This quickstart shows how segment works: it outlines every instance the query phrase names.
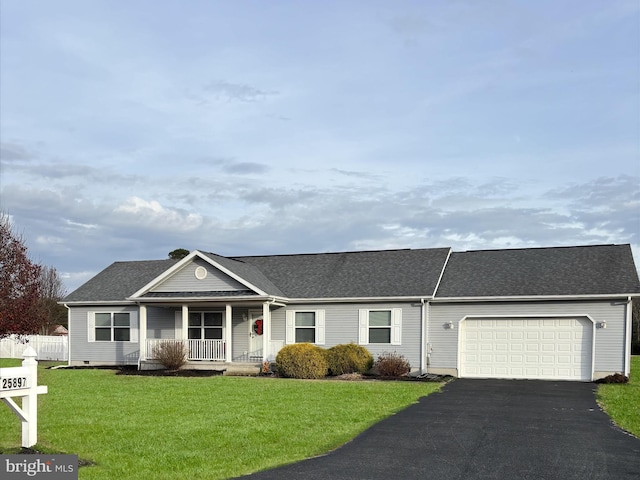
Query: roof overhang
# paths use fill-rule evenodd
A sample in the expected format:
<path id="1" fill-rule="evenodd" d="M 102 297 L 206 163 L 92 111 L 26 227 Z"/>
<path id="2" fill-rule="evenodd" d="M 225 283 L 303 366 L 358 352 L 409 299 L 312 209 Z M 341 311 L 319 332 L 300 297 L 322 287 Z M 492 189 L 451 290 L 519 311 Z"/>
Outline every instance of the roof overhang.
<path id="1" fill-rule="evenodd" d="M 424 296 L 406 296 L 384 297 L 331 297 L 309 298 L 292 298 L 288 299 L 288 304 L 319 303 L 369 303 L 398 302 L 415 302 L 430 301 L 433 297 L 426 295 Z"/>
<path id="2" fill-rule="evenodd" d="M 260 296 L 268 297 L 268 294 L 246 280 L 221 265 L 199 251 L 194 249 L 194 251 L 148 283 L 128 298 L 130 300 L 143 300 L 143 295 L 148 292 L 197 258 L 201 259 L 245 286 L 249 289 L 254 291 Z"/>
<path id="3" fill-rule="evenodd" d="M 636 297 L 640 298 L 640 293 L 624 294 L 598 294 L 576 295 L 541 295 L 519 296 L 486 296 L 464 297 L 445 297 L 435 298 L 430 301 L 433 303 L 454 303 L 477 302 L 512 302 L 535 301 L 560 301 L 558 300 L 573 301 L 604 300 L 626 300 L 630 297 Z"/>

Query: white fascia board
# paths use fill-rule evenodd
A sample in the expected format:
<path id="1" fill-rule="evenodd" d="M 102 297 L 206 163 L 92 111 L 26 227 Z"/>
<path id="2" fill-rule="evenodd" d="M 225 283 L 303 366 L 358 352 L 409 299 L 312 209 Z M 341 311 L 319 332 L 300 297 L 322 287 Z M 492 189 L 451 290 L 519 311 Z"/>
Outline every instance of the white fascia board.
<path id="1" fill-rule="evenodd" d="M 626 299 L 630 296 L 639 296 L 639 294 L 593 294 L 589 295 L 549 295 L 527 296 L 503 296 L 469 297 L 447 297 L 433 298 L 431 303 L 449 303 L 472 302 L 497 302 L 520 301 L 537 301 L 560 300 L 593 300 L 616 299 Z"/>
<path id="2" fill-rule="evenodd" d="M 439 287 L 447 266 L 449 260 L 452 252 L 452 248 L 449 248 L 449 250 L 446 258 L 440 273 L 440 275 L 437 282 L 431 297 L 435 297 L 435 296 Z"/>
<path id="3" fill-rule="evenodd" d="M 92 306 L 116 306 L 121 305 L 125 306 L 136 305 L 137 302 L 126 299 L 127 300 L 107 301 L 68 301 L 58 302 L 58 303 L 67 307 Z"/>
<path id="4" fill-rule="evenodd" d="M 173 274 L 181 269 L 186 265 L 191 262 L 194 257 L 198 256 L 199 252 L 195 250 L 188 255 L 148 283 L 128 298 L 136 298 L 146 293 L 150 290 L 155 286 L 159 284 Z"/>
<path id="5" fill-rule="evenodd" d="M 227 275 L 254 291 L 263 296 L 269 296 L 268 294 L 254 285 L 250 283 L 243 278 L 224 267 L 216 262 L 212 259 L 207 256 L 197 251 L 199 255 L 199 257 Z"/>
<path id="6" fill-rule="evenodd" d="M 195 250 L 177 263 L 147 284 L 128 298 L 131 299 L 138 299 L 143 295 L 148 292 L 154 287 L 158 285 L 193 261 L 196 256 L 214 267 L 242 284 L 262 296 L 267 296 L 267 293 L 256 287 L 237 275 L 222 266 L 198 250 Z"/>
<path id="7" fill-rule="evenodd" d="M 430 296 L 404 296 L 402 297 L 331 297 L 309 298 L 296 298 L 287 300 L 289 304 L 320 303 L 371 303 L 394 302 L 414 302 L 429 301 L 433 298 Z"/>
<path id="8" fill-rule="evenodd" d="M 255 296 L 244 296 L 222 297 L 153 297 L 149 298 L 145 297 L 139 297 L 132 301 L 133 304 L 146 303 L 187 303 L 210 302 L 218 302 L 231 303 L 251 301 L 260 301 L 262 302 L 271 300 L 274 297 L 259 295 Z"/>

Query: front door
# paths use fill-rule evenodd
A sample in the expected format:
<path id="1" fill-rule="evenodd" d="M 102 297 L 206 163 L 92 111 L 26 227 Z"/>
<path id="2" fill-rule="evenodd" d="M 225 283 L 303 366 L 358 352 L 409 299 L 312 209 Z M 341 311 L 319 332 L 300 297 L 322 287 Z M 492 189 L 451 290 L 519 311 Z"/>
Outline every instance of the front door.
<path id="1" fill-rule="evenodd" d="M 262 311 L 251 311 L 249 314 L 249 334 L 250 338 L 249 347 L 250 347 L 249 354 L 250 359 L 262 360 L 263 354 L 263 328 L 264 324 Z"/>

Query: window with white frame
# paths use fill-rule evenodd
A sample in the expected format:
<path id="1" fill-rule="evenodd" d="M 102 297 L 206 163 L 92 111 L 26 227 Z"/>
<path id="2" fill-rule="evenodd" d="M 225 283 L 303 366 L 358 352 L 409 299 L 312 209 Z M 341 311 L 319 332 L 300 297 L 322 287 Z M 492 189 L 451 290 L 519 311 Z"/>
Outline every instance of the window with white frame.
<path id="1" fill-rule="evenodd" d="M 89 312 L 88 317 L 88 342 L 138 342 L 137 327 L 137 317 L 136 312 Z"/>
<path id="2" fill-rule="evenodd" d="M 359 312 L 360 323 L 359 334 L 359 344 L 380 344 L 401 345 L 402 308 L 393 308 L 391 309 L 361 309 Z"/>
<path id="3" fill-rule="evenodd" d="M 202 339 L 223 340 L 223 312 L 189 312 L 188 325 L 188 339 Z"/>
<path id="4" fill-rule="evenodd" d="M 298 311 L 286 311 L 286 321 L 287 325 L 286 332 L 286 343 L 304 343 L 306 342 L 321 345 L 325 344 L 324 333 L 324 322 L 325 314 L 324 310 L 302 310 Z"/>

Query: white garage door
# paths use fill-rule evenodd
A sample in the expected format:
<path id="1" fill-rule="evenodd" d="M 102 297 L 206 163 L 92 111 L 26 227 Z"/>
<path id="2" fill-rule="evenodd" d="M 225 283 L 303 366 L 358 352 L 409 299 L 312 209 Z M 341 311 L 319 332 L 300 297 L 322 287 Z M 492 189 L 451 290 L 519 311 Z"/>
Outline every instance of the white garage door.
<path id="1" fill-rule="evenodd" d="M 523 319 L 467 319 L 460 324 L 460 377 L 491 378 L 546 379 L 591 381 L 592 377 L 592 324 L 587 318 L 527 318 Z"/>

